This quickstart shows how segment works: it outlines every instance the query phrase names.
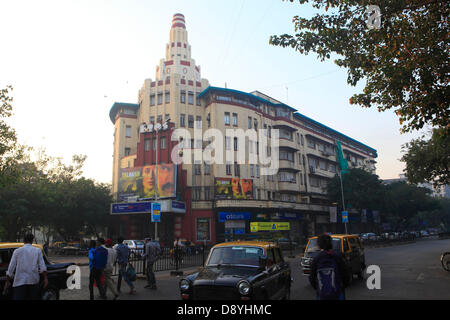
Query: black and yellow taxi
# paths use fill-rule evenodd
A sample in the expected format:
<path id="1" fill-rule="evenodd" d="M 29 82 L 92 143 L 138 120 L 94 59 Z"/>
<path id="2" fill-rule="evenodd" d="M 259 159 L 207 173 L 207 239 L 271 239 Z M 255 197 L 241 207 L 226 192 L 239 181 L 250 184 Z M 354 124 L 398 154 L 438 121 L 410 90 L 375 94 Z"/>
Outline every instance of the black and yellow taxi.
<path id="1" fill-rule="evenodd" d="M 363 278 L 363 274 L 366 267 L 364 249 L 361 241 L 358 235 L 342 234 L 330 234 L 332 241 L 332 247 L 334 252 L 341 255 L 345 261 L 349 272 L 352 278 L 354 274 L 357 274 L 359 278 Z M 318 244 L 318 236 L 308 238 L 308 242 L 303 255 L 301 258 L 301 265 L 304 275 L 309 275 L 311 271 L 311 264 L 314 258 L 319 254 L 320 250 Z"/>
<path id="2" fill-rule="evenodd" d="M 76 263 L 68 263 L 52 264 L 46 255 L 43 250 L 43 246 L 38 244 L 33 244 L 33 246 L 38 248 L 41 250 L 47 269 L 48 286 L 44 289 L 41 285 L 41 299 L 46 300 L 59 300 L 59 291 L 67 288 L 67 279 L 71 275 L 67 273 L 67 269 L 70 265 L 74 265 Z M 0 293 L 2 292 L 7 278 L 6 275 L 14 250 L 23 246 L 24 246 L 24 243 L 0 243 Z M 0 295 L 0 300 L 10 300 L 12 297 L 12 290 L 7 290 Z M 43 282 L 43 277 L 41 277 L 41 281 Z M 12 287 L 12 281 L 10 285 Z"/>
<path id="3" fill-rule="evenodd" d="M 252 241 L 236 241 L 217 244 L 212 248 L 203 267 L 197 272 L 189 275 L 180 280 L 179 285 L 181 298 L 185 300 L 255 300 L 290 299 L 291 277 L 291 271 L 289 263 L 285 261 L 278 245 L 272 242 Z"/>

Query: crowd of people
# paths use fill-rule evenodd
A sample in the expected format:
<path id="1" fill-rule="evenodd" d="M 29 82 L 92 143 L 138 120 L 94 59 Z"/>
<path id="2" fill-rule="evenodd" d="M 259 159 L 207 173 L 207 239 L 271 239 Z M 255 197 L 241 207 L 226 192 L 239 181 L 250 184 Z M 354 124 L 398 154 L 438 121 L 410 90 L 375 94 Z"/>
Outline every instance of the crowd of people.
<path id="1" fill-rule="evenodd" d="M 113 249 L 113 240 L 100 238 L 96 241 L 92 240 L 90 245 L 89 254 L 89 267 L 90 271 L 89 284 L 90 299 L 94 301 L 94 284 L 98 289 L 101 299 L 107 299 L 107 290 L 109 289 L 113 295 L 113 300 L 117 299 L 121 292 L 121 284 L 123 279 L 130 288 L 129 294 L 133 295 L 137 293 L 133 282 L 136 278 L 136 274 L 132 266 L 129 262 L 130 254 L 130 248 L 122 242 L 125 240 L 121 237 L 117 240 L 117 246 Z M 147 284 L 145 288 L 157 290 L 156 280 L 153 268 L 154 264 L 162 253 L 158 242 L 153 242 L 151 238 L 146 238 L 145 250 L 142 256 L 146 261 L 146 266 Z M 118 272 L 117 286 L 112 278 L 114 266 L 117 262 L 119 273 Z"/>

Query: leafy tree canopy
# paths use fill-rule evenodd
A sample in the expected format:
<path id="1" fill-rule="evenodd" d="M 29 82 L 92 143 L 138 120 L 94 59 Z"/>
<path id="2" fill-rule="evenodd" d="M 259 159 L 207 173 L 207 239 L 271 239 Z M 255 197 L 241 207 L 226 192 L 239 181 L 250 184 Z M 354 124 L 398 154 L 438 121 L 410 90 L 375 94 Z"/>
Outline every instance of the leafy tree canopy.
<path id="1" fill-rule="evenodd" d="M 419 183 L 430 182 L 436 185 L 441 185 L 450 184 L 450 135 L 444 135 L 443 133 L 444 129 L 434 129 L 431 137 L 428 141 L 424 137 L 417 139 L 415 139 L 403 146 L 404 154 L 401 159 L 406 165 L 405 172 L 409 182 L 414 183 Z"/>
<path id="2" fill-rule="evenodd" d="M 270 44 L 285 47 L 291 47 L 302 54 L 315 53 L 320 60 L 330 59 L 333 53 L 339 56 L 334 61 L 337 65 L 348 69 L 347 82 L 354 87 L 360 80 L 365 79 L 365 87 L 362 93 L 356 94 L 350 98 L 350 103 L 366 107 L 376 106 L 381 112 L 392 108 L 398 116 L 403 132 L 420 129 L 426 124 L 445 128 L 447 136 L 450 131 L 450 115 L 449 63 L 448 18 L 450 11 L 450 2 L 445 0 L 299 0 L 300 4 L 310 3 L 321 12 L 309 19 L 298 16 L 293 17 L 296 35 L 283 34 L 270 36 Z M 366 11 L 370 5 L 377 5 L 381 12 L 381 28 L 368 28 L 367 23 L 370 15 Z"/>

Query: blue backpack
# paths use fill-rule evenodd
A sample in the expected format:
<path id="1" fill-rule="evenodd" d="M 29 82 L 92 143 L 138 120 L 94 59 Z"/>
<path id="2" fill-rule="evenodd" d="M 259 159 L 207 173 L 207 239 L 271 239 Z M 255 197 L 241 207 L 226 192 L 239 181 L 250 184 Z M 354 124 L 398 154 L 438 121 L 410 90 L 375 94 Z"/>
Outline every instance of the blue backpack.
<path id="1" fill-rule="evenodd" d="M 339 275 L 337 263 L 333 256 L 329 253 L 325 253 L 317 262 L 317 281 L 318 285 L 317 290 L 319 300 L 338 300 L 342 292 Z"/>

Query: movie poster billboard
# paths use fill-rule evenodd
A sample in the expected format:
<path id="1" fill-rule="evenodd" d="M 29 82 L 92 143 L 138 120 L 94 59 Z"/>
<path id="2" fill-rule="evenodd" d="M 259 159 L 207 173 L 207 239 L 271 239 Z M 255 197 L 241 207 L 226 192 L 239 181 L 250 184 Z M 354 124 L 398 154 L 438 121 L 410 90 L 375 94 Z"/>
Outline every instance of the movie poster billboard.
<path id="1" fill-rule="evenodd" d="M 215 178 L 215 195 L 216 199 L 243 199 L 247 200 L 249 199 L 253 199 L 253 182 L 251 179 L 229 178 Z"/>
<path id="2" fill-rule="evenodd" d="M 119 188 L 119 200 L 126 200 L 130 197 L 136 196 L 140 198 L 155 198 L 156 186 L 158 187 L 158 198 L 169 198 L 176 197 L 176 173 L 177 175 L 176 165 L 172 164 L 160 164 L 156 169 L 156 165 L 152 165 L 140 167 L 120 169 Z"/>

